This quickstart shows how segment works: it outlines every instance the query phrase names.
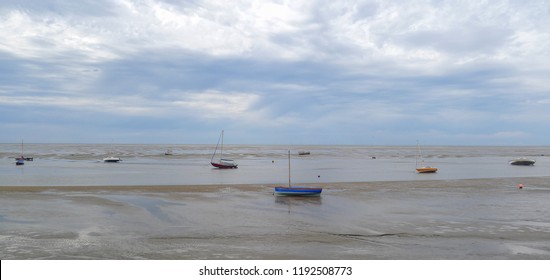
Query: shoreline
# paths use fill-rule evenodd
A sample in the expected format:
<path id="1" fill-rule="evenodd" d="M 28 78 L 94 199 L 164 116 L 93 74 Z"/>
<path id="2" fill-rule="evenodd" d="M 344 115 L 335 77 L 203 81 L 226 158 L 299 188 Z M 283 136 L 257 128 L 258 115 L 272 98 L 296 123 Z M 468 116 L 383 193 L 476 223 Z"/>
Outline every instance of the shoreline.
<path id="1" fill-rule="evenodd" d="M 502 184 L 514 186 L 520 183 L 526 185 L 535 184 L 542 187 L 550 187 L 550 176 L 543 176 L 539 177 L 511 177 L 489 178 L 460 179 L 438 180 L 391 181 L 353 182 L 300 183 L 295 185 L 310 186 L 318 186 L 329 190 L 348 189 L 381 188 L 390 186 L 399 187 L 430 188 L 445 185 L 444 187 L 460 187 L 493 186 L 496 184 Z M 0 192 L 34 192 L 57 191 L 77 192 L 78 191 L 124 191 L 147 192 L 215 192 L 229 188 L 245 191 L 257 191 L 261 189 L 270 189 L 283 184 L 219 184 L 167 185 L 86 185 L 80 186 L 76 185 L 70 186 L 0 186 Z"/>

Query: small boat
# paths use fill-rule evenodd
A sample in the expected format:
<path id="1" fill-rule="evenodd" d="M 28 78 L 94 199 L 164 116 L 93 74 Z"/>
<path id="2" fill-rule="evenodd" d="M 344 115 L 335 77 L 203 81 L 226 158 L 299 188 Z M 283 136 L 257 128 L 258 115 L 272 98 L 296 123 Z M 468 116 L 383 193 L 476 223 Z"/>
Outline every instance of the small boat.
<path id="1" fill-rule="evenodd" d="M 301 156 L 306 155 L 310 155 L 310 152 L 308 151 L 299 151 L 298 155 L 299 154 Z"/>
<path id="2" fill-rule="evenodd" d="M 116 163 L 122 160 L 118 157 L 109 156 L 104 158 L 103 157 L 103 161 L 109 163 Z"/>
<path id="3" fill-rule="evenodd" d="M 536 161 L 531 159 L 525 158 L 516 158 L 518 159 L 511 160 L 510 159 L 509 164 L 514 165 L 530 166 L 534 165 Z"/>
<path id="4" fill-rule="evenodd" d="M 107 157 L 103 158 L 103 162 L 110 163 L 117 163 L 122 160 L 120 159 L 122 158 L 112 156 L 113 152 L 112 143 L 111 146 L 109 153 Z"/>
<path id="5" fill-rule="evenodd" d="M 288 170 L 289 168 L 288 177 L 288 186 L 286 187 L 281 186 L 277 187 L 274 188 L 274 194 L 278 196 L 320 196 L 322 191 L 322 188 L 316 187 L 291 186 L 290 173 L 290 150 L 288 153 Z"/>
<path id="6" fill-rule="evenodd" d="M 293 186 L 291 187 L 275 187 L 275 194 L 281 196 L 320 196 L 321 192 L 322 192 L 322 188 L 301 187 Z"/>
<path id="7" fill-rule="evenodd" d="M 211 165 L 217 168 L 224 169 L 238 168 L 238 164 L 231 159 L 227 159 L 223 158 L 223 141 L 224 131 L 222 130 L 221 134 L 211 159 Z M 221 140 L 220 157 L 217 161 L 214 161 L 214 156 L 215 158 L 220 142 Z"/>
<path id="8" fill-rule="evenodd" d="M 434 173 L 438 171 L 438 168 L 435 167 L 426 166 L 422 167 L 416 168 L 416 171 L 419 173 Z"/>
<path id="9" fill-rule="evenodd" d="M 417 141 L 418 156 L 417 154 L 416 161 L 416 172 L 419 173 L 434 173 L 438 171 L 438 168 L 424 165 L 424 161 L 421 152 L 418 142 Z M 420 161 L 420 168 L 419 165 L 419 159 Z"/>
<path id="10" fill-rule="evenodd" d="M 24 165 L 26 159 L 23 154 L 24 154 L 23 151 L 23 141 L 21 141 L 21 153 L 20 157 L 17 157 L 16 160 L 15 164 L 18 165 Z"/>
<path id="11" fill-rule="evenodd" d="M 170 149 L 169 149 L 163 154 L 166 155 L 173 155 L 173 151 Z"/>

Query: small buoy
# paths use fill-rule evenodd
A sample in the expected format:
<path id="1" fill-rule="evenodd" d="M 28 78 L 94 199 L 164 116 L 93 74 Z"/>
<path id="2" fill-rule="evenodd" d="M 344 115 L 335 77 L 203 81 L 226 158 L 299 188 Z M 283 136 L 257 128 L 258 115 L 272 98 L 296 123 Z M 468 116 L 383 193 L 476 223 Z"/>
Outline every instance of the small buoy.
<path id="1" fill-rule="evenodd" d="M 520 184 L 522 183 L 518 184 L 517 186 L 519 189 L 523 189 L 524 185 L 525 184 Z"/>

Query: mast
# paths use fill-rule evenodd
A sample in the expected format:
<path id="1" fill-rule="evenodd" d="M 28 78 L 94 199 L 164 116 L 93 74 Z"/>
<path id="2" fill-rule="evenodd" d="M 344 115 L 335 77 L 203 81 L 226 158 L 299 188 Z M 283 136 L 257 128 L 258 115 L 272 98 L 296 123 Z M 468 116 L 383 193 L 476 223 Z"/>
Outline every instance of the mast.
<path id="1" fill-rule="evenodd" d="M 220 160 L 223 159 L 223 144 L 224 130 L 222 130 L 221 137 L 221 149 L 220 156 Z"/>
<path id="2" fill-rule="evenodd" d="M 290 149 L 288 152 L 288 186 L 290 189 L 291 185 L 291 181 L 290 168 L 291 170 L 290 163 Z"/>
<path id="3" fill-rule="evenodd" d="M 420 154 L 419 142 L 417 139 L 417 148 L 418 152 L 415 158 L 415 165 L 417 169 L 418 167 L 418 158 Z"/>

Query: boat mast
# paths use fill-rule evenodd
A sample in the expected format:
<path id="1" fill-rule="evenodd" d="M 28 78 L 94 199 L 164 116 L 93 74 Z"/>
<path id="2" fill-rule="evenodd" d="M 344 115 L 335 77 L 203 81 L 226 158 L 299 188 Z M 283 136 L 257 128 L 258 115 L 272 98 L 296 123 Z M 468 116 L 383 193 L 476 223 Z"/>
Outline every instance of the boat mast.
<path id="1" fill-rule="evenodd" d="M 221 149 L 220 156 L 220 160 L 223 159 L 223 144 L 224 130 L 222 130 L 221 137 Z"/>
<path id="2" fill-rule="evenodd" d="M 220 141 L 223 141 L 223 131 L 222 129 L 222 133 L 219 138 L 214 152 L 211 159 L 211 162 L 214 162 L 214 158 L 216 154 L 218 147 L 220 143 Z M 222 145 L 223 147 L 223 144 Z"/>
<path id="3" fill-rule="evenodd" d="M 418 152 L 415 158 L 415 165 L 417 169 L 418 167 L 418 158 L 420 154 L 419 142 L 417 139 L 417 148 Z"/>
<path id="4" fill-rule="evenodd" d="M 291 171 L 290 162 L 290 149 L 288 152 L 288 186 L 290 189 L 291 185 L 291 180 L 290 169 Z"/>

